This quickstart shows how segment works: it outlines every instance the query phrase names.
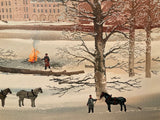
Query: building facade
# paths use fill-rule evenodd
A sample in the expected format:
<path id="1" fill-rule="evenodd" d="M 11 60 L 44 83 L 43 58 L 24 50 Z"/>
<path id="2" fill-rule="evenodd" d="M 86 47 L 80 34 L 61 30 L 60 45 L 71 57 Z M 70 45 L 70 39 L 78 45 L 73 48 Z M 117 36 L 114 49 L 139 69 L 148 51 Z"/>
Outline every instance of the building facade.
<path id="1" fill-rule="evenodd" d="M 61 4 L 61 2 L 53 0 L 0 0 L 0 18 L 1 20 L 10 21 L 46 21 L 53 22 L 63 21 L 65 20 L 64 13 L 64 8 Z"/>

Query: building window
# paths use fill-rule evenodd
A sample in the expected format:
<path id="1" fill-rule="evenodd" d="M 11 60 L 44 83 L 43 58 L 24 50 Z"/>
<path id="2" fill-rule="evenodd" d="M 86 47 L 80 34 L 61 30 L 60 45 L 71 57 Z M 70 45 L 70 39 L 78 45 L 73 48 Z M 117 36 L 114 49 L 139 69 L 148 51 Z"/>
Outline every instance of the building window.
<path id="1" fill-rule="evenodd" d="M 39 4 L 37 4 L 37 7 L 39 7 Z"/>
<path id="2" fill-rule="evenodd" d="M 8 15 L 6 17 L 8 20 Z"/>
<path id="3" fill-rule="evenodd" d="M 59 8 L 58 10 L 58 14 L 60 12 Z"/>
<path id="4" fill-rule="evenodd" d="M 33 10 L 34 14 L 36 11 L 34 8 Z"/>
<path id="5" fill-rule="evenodd" d="M 25 6 L 24 8 L 24 13 L 25 11 Z"/>
<path id="6" fill-rule="evenodd" d="M 50 7 L 51 7 L 50 3 L 49 6 Z"/>
<path id="7" fill-rule="evenodd" d="M 45 13 L 47 13 L 47 9 L 46 8 Z"/>
<path id="8" fill-rule="evenodd" d="M 2 8 L 2 12 L 4 12 L 4 8 Z"/>
<path id="9" fill-rule="evenodd" d="M 27 13 L 27 18 L 29 18 L 28 14 Z"/>
<path id="10" fill-rule="evenodd" d="M 28 7 L 26 7 L 26 12 L 28 12 Z"/>
<path id="11" fill-rule="evenodd" d="M 9 8 L 9 12 L 11 13 L 11 8 Z"/>
<path id="12" fill-rule="evenodd" d="M 6 12 L 8 12 L 8 9 L 6 9 Z"/>
<path id="13" fill-rule="evenodd" d="M 11 5 L 11 1 L 9 1 L 9 5 Z"/>
<path id="14" fill-rule="evenodd" d="M 25 20 L 26 16 L 24 13 L 24 18 Z"/>
<path id="15" fill-rule="evenodd" d="M 53 13 L 55 13 L 55 9 L 53 9 Z"/>
<path id="16" fill-rule="evenodd" d="M 3 6 L 3 2 L 1 2 L 1 6 Z"/>
<path id="17" fill-rule="evenodd" d="M 26 0 L 26 4 L 28 4 L 28 0 Z"/>
<path id="18" fill-rule="evenodd" d="M 40 6 L 43 7 L 43 5 Z"/>
<path id="19" fill-rule="evenodd" d="M 4 14 L 3 17 L 4 18 L 5 18 Z"/>
<path id="20" fill-rule="evenodd" d="M 12 18 L 12 15 L 10 15 L 10 18 Z"/>
<path id="21" fill-rule="evenodd" d="M 6 7 L 7 5 L 7 0 L 6 2 Z"/>
<path id="22" fill-rule="evenodd" d="M 41 9 L 42 14 L 43 13 L 43 9 Z"/>
<path id="23" fill-rule="evenodd" d="M 51 14 L 51 9 L 49 10 L 50 12 Z"/>
<path id="24" fill-rule="evenodd" d="M 35 7 L 35 4 L 33 4 L 33 7 Z"/>
<path id="25" fill-rule="evenodd" d="M 55 5 L 52 6 L 55 7 Z"/>
<path id="26" fill-rule="evenodd" d="M 39 8 L 38 10 L 38 14 L 40 12 Z"/>

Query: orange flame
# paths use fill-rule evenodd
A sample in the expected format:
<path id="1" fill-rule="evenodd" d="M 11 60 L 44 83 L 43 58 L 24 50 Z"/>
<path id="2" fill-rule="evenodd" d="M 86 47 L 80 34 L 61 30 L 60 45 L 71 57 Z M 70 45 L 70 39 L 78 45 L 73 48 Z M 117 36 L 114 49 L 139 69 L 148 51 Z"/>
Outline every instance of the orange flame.
<path id="1" fill-rule="evenodd" d="M 30 55 L 29 56 L 29 57 L 28 61 L 32 63 L 36 61 L 37 61 L 37 56 L 39 53 L 39 51 L 34 48 L 33 49 Z"/>

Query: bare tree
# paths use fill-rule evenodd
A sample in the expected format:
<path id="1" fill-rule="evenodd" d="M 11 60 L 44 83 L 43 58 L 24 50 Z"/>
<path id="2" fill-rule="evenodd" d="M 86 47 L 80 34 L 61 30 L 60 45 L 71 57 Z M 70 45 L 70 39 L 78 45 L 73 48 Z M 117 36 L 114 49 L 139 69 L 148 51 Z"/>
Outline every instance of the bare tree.
<path id="1" fill-rule="evenodd" d="M 129 31 L 129 66 L 128 64 L 129 70 L 129 76 L 131 77 L 135 75 L 134 70 L 134 56 L 135 42 L 135 21 L 136 11 L 136 7 L 135 0 L 131 0 L 129 1 L 129 5 L 130 11 L 129 9 L 130 15 L 129 22 L 130 26 Z"/>
<path id="2" fill-rule="evenodd" d="M 144 26 L 146 33 L 146 57 L 145 72 L 145 76 L 149 78 L 151 77 L 151 34 L 152 26 L 155 26 L 153 25 L 158 24 L 160 16 L 159 17 L 160 13 L 160 7 L 159 9 L 160 5 L 159 7 L 160 2 L 159 0 L 155 1 L 156 0 L 146 0 L 146 7 L 145 5 L 146 11 L 145 11 L 146 13 L 144 19 Z"/>
<path id="3" fill-rule="evenodd" d="M 77 0 L 75 1 L 63 1 L 63 2 L 66 6 L 66 10 L 68 14 L 71 18 L 76 18 L 73 20 L 77 20 L 77 18 L 80 18 L 81 20 L 93 22 L 93 28 L 94 30 L 92 36 L 94 37 L 95 45 L 95 50 L 94 52 L 88 51 L 90 50 L 86 47 L 85 46 L 85 51 L 93 57 L 94 59 L 95 60 L 91 61 L 94 65 L 95 79 L 96 94 L 98 98 L 99 97 L 102 91 L 106 92 L 106 76 L 105 61 L 105 57 L 106 57 L 108 53 L 105 53 L 105 51 L 106 43 L 113 34 L 117 32 L 126 35 L 122 32 L 118 30 L 125 24 L 125 21 L 121 21 L 117 19 L 120 18 L 124 18 L 125 20 L 125 17 L 120 14 L 123 10 L 123 5 L 124 5 L 123 1 L 116 1 L 110 0 L 112 1 L 104 0 Z M 105 24 L 110 24 L 111 26 L 104 34 L 104 30 L 103 28 Z M 69 2 L 68 4 L 65 2 Z"/>
<path id="4" fill-rule="evenodd" d="M 145 76 L 150 78 L 151 76 L 151 33 L 152 28 L 158 27 L 160 23 L 159 22 L 160 14 L 159 9 L 160 11 L 160 1 L 158 0 L 143 0 L 143 4 L 142 4 L 140 12 L 139 10 L 139 15 L 137 17 L 137 22 L 138 20 L 137 24 L 136 22 L 137 26 L 141 26 L 146 32 L 146 40 L 145 38 L 146 46 L 146 55 L 145 62 L 146 60 L 145 65 Z"/>
<path id="5" fill-rule="evenodd" d="M 135 52 L 135 31 L 137 22 L 140 22 L 138 21 L 137 20 L 137 16 L 138 16 L 140 11 L 142 10 L 143 0 L 127 0 L 128 6 L 126 8 L 126 13 L 128 17 L 129 26 L 128 30 L 129 28 L 129 62 L 128 66 L 129 76 L 131 77 L 135 75 L 134 68 L 135 54 L 134 56 Z"/>

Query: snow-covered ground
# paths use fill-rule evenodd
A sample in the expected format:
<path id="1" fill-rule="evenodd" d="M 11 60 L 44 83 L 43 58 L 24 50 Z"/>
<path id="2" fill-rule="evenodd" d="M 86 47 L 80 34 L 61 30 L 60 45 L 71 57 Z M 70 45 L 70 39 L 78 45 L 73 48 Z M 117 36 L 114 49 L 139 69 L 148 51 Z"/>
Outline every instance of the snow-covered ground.
<path id="1" fill-rule="evenodd" d="M 9 88 L 12 90 L 13 94 L 9 94 L 6 100 L 6 104 L 4 108 L 0 107 L 0 120 L 26 120 L 30 119 L 35 120 L 72 120 L 118 120 L 148 120 L 152 119 L 154 120 L 158 120 L 160 116 L 160 87 L 159 89 L 160 82 L 159 78 L 160 76 L 160 72 L 157 73 L 157 75 L 153 74 L 151 79 L 144 78 L 143 71 L 141 76 L 135 76 L 137 77 L 141 77 L 141 88 L 130 91 L 124 92 L 119 92 L 115 90 L 107 90 L 113 96 L 124 96 L 127 100 L 127 106 L 128 110 L 127 113 L 119 112 L 119 106 L 112 106 L 112 113 L 108 113 L 106 105 L 104 102 L 97 102 L 95 105 L 95 113 L 91 115 L 87 113 L 87 108 L 86 104 L 89 94 L 92 94 L 95 99 L 94 87 L 85 87 L 85 90 L 75 93 L 76 89 L 71 89 L 68 93 L 61 97 L 58 95 L 51 95 L 55 92 L 46 86 L 59 86 L 58 84 L 50 80 L 53 76 L 27 75 L 20 74 L 0 73 L 0 89 Z M 44 70 L 43 66 L 36 66 L 32 64 L 26 64 L 21 61 L 27 59 L 32 50 L 33 44 L 33 39 L 18 39 L 14 38 L 12 39 L 8 39 L 0 38 L 0 48 L 7 50 L 13 50 L 17 57 L 13 57 L 11 62 L 2 66 L 35 69 L 39 69 Z M 35 41 L 36 47 L 40 51 L 39 57 L 42 58 L 47 51 L 52 61 L 53 60 L 63 62 L 63 59 L 58 58 L 57 60 L 58 54 L 57 56 L 58 51 L 57 48 L 62 48 L 69 47 L 75 45 L 80 44 L 80 41 L 66 41 L 55 40 L 53 41 Z M 40 87 L 43 89 L 43 93 L 39 95 L 36 101 L 36 108 L 31 108 L 29 100 L 25 100 L 25 106 L 20 108 L 19 109 L 18 102 L 18 98 L 15 93 L 20 89 L 29 90 L 33 89 L 38 87 Z M 160 41 L 152 41 L 152 57 L 159 57 L 160 53 L 158 51 L 160 45 Z M 129 79 L 127 74 L 117 74 L 117 72 L 112 71 L 107 73 L 107 80 L 111 82 L 111 77 L 120 76 L 123 81 Z M 85 69 L 84 64 L 80 64 L 79 66 L 64 66 L 60 69 L 67 69 L 68 71 Z M 159 70 L 160 64 L 159 62 L 155 62 L 152 67 L 153 70 Z M 90 47 L 94 48 L 94 41 L 87 41 L 86 44 Z M 142 107 L 142 111 L 139 111 L 136 107 L 138 106 Z M 107 46 L 112 46 L 114 42 L 109 42 Z M 86 74 L 93 69 L 86 69 Z M 77 76 L 82 77 L 85 75 L 83 74 Z M 57 69 L 53 68 L 53 70 L 58 71 Z"/>

